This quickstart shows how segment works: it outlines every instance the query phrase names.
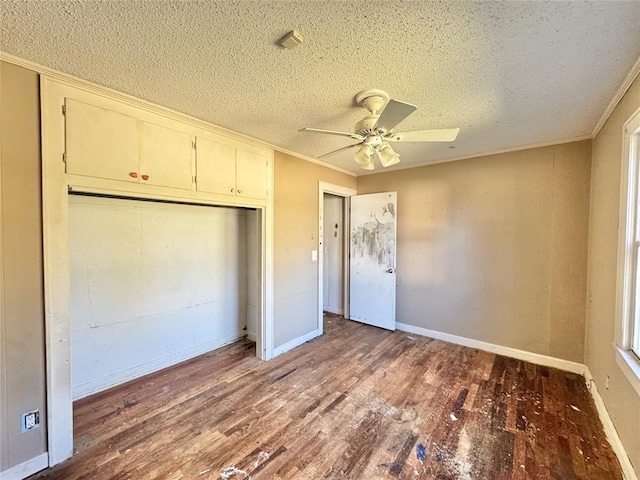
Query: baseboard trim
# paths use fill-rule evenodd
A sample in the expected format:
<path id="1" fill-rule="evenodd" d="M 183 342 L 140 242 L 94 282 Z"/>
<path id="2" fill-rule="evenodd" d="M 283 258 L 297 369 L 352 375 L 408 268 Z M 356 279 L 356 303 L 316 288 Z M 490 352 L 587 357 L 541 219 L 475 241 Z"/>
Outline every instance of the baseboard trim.
<path id="1" fill-rule="evenodd" d="M 636 472 L 629 458 L 625 448 L 619 436 L 602 398 L 599 393 L 596 383 L 588 368 L 585 365 L 585 382 L 592 396 L 607 438 L 622 467 L 623 475 L 625 480 L 639 480 Z"/>
<path id="2" fill-rule="evenodd" d="M 344 313 L 343 309 L 339 308 L 335 308 L 328 306 L 323 306 L 323 311 L 327 311 L 326 312 L 338 315 L 344 315 Z"/>
<path id="3" fill-rule="evenodd" d="M 48 453 L 45 452 L 20 464 L 14 466 L 4 471 L 0 472 L 0 477 L 4 480 L 22 480 L 48 467 Z"/>
<path id="4" fill-rule="evenodd" d="M 396 328 L 399 330 L 424 336 L 464 346 L 502 355 L 536 364 L 560 369 L 581 375 L 585 375 L 586 368 L 583 364 L 553 357 L 490 343 L 459 336 L 436 331 L 401 323 L 396 323 Z"/>
<path id="5" fill-rule="evenodd" d="M 273 351 L 273 358 L 301 345 L 306 342 L 321 335 L 322 333 L 321 329 L 317 329 L 302 336 L 296 338 L 280 346 L 276 347 Z"/>
<path id="6" fill-rule="evenodd" d="M 253 332 L 247 331 L 247 339 L 251 341 L 256 342 L 257 340 L 257 336 L 255 332 Z"/>
<path id="7" fill-rule="evenodd" d="M 75 401 L 121 384 L 142 376 L 147 375 L 190 359 L 234 342 L 240 339 L 246 334 L 242 331 L 213 340 L 182 351 L 158 358 L 151 361 L 126 370 L 73 387 L 73 401 Z"/>

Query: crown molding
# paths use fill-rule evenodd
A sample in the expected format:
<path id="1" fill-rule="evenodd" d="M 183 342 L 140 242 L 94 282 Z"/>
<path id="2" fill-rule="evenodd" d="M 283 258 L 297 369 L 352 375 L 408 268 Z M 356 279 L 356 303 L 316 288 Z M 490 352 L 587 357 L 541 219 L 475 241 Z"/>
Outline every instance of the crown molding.
<path id="1" fill-rule="evenodd" d="M 627 75 L 613 98 L 598 121 L 591 135 L 592 139 L 596 137 L 617 106 L 632 84 L 640 74 L 640 56 Z"/>
<path id="2" fill-rule="evenodd" d="M 386 173 L 413 168 L 428 166 L 468 159 L 480 158 L 495 155 L 515 152 L 532 149 L 583 141 L 592 139 L 592 135 L 584 135 L 567 139 L 559 140 L 503 149 L 479 153 L 433 161 L 429 161 L 421 162 L 416 164 L 400 166 L 396 167 L 391 170 L 385 170 L 369 171 L 361 173 L 359 176 L 364 176 L 382 173 Z"/>
<path id="3" fill-rule="evenodd" d="M 291 151 L 285 148 L 273 145 L 272 148 L 277 151 L 294 157 L 317 165 L 323 167 L 351 176 L 355 177 L 360 176 L 356 173 L 342 168 L 322 161 L 296 152 Z"/>

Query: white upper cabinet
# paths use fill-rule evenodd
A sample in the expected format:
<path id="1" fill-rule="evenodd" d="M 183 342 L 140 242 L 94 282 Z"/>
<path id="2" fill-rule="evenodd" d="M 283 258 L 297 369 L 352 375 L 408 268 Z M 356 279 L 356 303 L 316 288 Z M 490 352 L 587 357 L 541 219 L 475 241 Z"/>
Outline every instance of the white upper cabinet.
<path id="1" fill-rule="evenodd" d="M 193 161 L 193 143 L 191 135 L 180 131 L 146 122 L 143 122 L 142 131 L 142 141 L 140 171 L 140 178 L 142 183 L 159 186 L 164 186 L 188 190 L 192 189 L 193 179 L 192 165 Z"/>
<path id="2" fill-rule="evenodd" d="M 223 138 L 216 140 L 201 137 L 197 137 L 196 161 L 197 169 L 196 182 L 198 191 L 246 197 L 258 199 L 266 199 L 268 195 L 268 164 L 271 151 L 247 144 Z"/>
<path id="3" fill-rule="evenodd" d="M 66 98 L 66 172 L 70 174 L 190 190 L 193 183 L 193 139 L 190 134 L 174 129 L 154 124 L 116 111 Z"/>
<path id="4" fill-rule="evenodd" d="M 197 137 L 197 151 L 196 155 L 197 175 L 197 190 L 205 192 L 231 195 L 235 195 L 236 181 L 235 160 L 236 148 L 230 145 L 213 141 L 202 137 Z"/>
<path id="5" fill-rule="evenodd" d="M 138 120 L 133 117 L 109 110 L 70 99 L 66 99 L 66 155 L 67 173 L 86 176 L 112 179 L 133 182 L 137 182 L 139 159 L 139 145 Z"/>
<path id="6" fill-rule="evenodd" d="M 182 121 L 121 102 L 84 92 L 64 99 L 64 143 L 65 172 L 70 175 L 70 181 L 75 188 L 85 183 L 91 188 L 112 188 L 119 191 L 142 192 L 146 194 L 211 198 L 211 194 L 227 196 L 224 202 L 248 204 L 268 200 L 270 196 L 271 166 L 273 151 L 227 134 L 220 134 L 197 125 Z M 169 187 L 173 192 L 161 190 Z"/>
<path id="7" fill-rule="evenodd" d="M 236 182 L 238 195 L 254 198 L 266 199 L 267 195 L 267 178 L 268 158 L 267 154 L 259 151 L 251 151 L 238 148 L 236 151 Z"/>

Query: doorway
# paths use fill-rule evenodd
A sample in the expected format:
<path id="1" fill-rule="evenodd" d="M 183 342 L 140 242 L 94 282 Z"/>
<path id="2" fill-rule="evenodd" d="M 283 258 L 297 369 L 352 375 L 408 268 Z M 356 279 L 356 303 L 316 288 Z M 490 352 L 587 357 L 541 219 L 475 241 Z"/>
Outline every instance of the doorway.
<path id="1" fill-rule="evenodd" d="M 323 333 L 323 312 L 326 311 L 342 315 L 349 319 L 349 207 L 350 197 L 357 194 L 356 190 L 338 185 L 323 182 L 319 182 L 319 189 L 318 210 L 319 214 L 318 277 L 318 313 L 317 322 L 319 333 Z"/>
<path id="2" fill-rule="evenodd" d="M 344 315 L 344 238 L 345 229 L 344 220 L 345 205 L 346 199 L 336 195 L 325 193 L 324 198 L 323 233 L 324 231 L 323 252 L 323 311 L 340 315 Z"/>

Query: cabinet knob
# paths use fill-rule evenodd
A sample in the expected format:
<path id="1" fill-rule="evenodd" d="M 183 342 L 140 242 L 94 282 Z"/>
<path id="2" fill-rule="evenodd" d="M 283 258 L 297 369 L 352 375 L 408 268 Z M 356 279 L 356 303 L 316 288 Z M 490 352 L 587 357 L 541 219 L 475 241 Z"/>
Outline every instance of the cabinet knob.
<path id="1" fill-rule="evenodd" d="M 141 176 L 143 180 L 147 181 L 149 179 L 149 175 L 144 174 Z"/>
<path id="2" fill-rule="evenodd" d="M 242 189 L 238 189 L 237 193 L 240 194 L 242 193 Z"/>
<path id="3" fill-rule="evenodd" d="M 133 178 L 138 178 L 138 173 L 134 171 L 135 172 L 131 172 L 130 171 L 129 176 Z"/>
<path id="4" fill-rule="evenodd" d="M 234 188 L 231 188 L 230 191 L 232 194 L 234 192 Z"/>

